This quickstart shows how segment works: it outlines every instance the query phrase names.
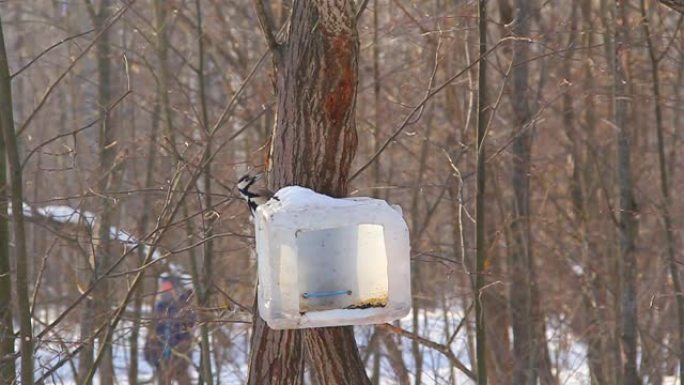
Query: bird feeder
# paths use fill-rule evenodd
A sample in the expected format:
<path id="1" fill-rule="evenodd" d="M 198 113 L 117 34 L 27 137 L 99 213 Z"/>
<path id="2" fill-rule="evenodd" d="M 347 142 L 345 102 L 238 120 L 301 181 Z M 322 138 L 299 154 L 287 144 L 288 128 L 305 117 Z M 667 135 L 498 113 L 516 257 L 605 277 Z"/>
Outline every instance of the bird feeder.
<path id="1" fill-rule="evenodd" d="M 411 302 L 410 275 L 410 251 L 408 229 L 398 206 L 390 206 L 386 201 L 368 198 L 353 198 L 335 199 L 298 186 L 290 186 L 279 190 L 271 200 L 257 209 L 255 217 L 255 230 L 259 280 L 258 299 L 260 315 L 272 329 L 288 329 L 381 323 L 399 319 L 409 313 Z"/>

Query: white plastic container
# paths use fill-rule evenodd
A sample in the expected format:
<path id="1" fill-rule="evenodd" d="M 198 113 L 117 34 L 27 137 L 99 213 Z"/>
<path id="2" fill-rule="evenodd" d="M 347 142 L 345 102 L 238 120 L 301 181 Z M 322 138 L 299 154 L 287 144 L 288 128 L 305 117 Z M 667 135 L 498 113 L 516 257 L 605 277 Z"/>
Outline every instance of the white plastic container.
<path id="1" fill-rule="evenodd" d="M 363 198 L 335 199 L 298 186 L 290 186 L 277 191 L 276 198 L 258 208 L 255 217 L 255 227 L 259 280 L 259 310 L 262 317 L 272 329 L 287 329 L 382 323 L 401 318 L 410 312 L 411 300 L 410 275 L 410 251 L 408 229 L 398 206 L 392 207 L 382 200 Z"/>

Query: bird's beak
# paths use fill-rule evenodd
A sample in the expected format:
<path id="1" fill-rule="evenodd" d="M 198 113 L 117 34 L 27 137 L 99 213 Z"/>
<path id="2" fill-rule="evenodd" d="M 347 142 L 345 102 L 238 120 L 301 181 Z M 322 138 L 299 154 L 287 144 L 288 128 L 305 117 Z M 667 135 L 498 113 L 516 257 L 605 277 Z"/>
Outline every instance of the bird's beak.
<path id="1" fill-rule="evenodd" d="M 264 176 L 264 172 L 260 172 L 260 173 L 255 174 L 254 178 L 256 179 L 254 180 L 259 180 Z"/>

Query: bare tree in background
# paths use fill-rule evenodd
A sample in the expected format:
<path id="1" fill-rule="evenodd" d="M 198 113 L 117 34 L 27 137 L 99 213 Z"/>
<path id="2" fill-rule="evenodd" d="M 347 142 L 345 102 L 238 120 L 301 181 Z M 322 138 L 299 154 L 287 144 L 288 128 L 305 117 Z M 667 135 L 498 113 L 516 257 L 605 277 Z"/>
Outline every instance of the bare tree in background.
<path id="1" fill-rule="evenodd" d="M 511 94 L 515 118 L 515 129 L 512 147 L 513 167 L 512 185 L 514 193 L 511 232 L 512 247 L 510 252 L 509 267 L 511 283 L 510 292 L 510 305 L 512 313 L 513 349 L 515 359 L 512 384 L 517 385 L 533 385 L 537 383 L 538 374 L 535 366 L 536 348 L 534 341 L 534 322 L 532 312 L 532 250 L 530 222 L 530 161 L 533 136 L 533 113 L 529 105 L 531 94 L 528 78 L 528 71 L 529 42 L 522 40 L 527 37 L 529 30 L 531 4 L 525 0 L 516 0 L 517 13 L 513 18 L 512 33 L 522 41 L 513 41 L 513 89 Z"/>
<path id="2" fill-rule="evenodd" d="M 621 320 L 620 329 L 622 345 L 623 366 L 622 381 L 625 385 L 639 385 L 640 381 L 637 370 L 637 332 L 638 328 L 637 307 L 636 276 L 637 270 L 636 259 L 635 240 L 637 236 L 637 208 L 633 192 L 631 157 L 631 132 L 628 123 L 629 100 L 627 70 L 629 51 L 626 34 L 628 26 L 627 11 L 627 0 L 619 0 L 615 2 L 614 23 L 614 41 L 612 61 L 614 86 L 613 91 L 614 119 L 617 143 L 617 184 L 619 200 L 618 224 L 621 310 Z"/>
<path id="3" fill-rule="evenodd" d="M 9 383 L 13 382 L 16 376 L 16 368 L 13 359 L 7 358 L 14 355 L 14 347 L 15 343 L 12 306 L 11 269 L 9 239 L 9 218 L 5 216 L 0 216 L 0 376 Z M 0 196 L 0 212 L 4 213 L 8 212 L 8 193 L 7 168 L 5 142 L 1 133 L 0 136 L 0 188 L 2 192 Z M 9 70 L 6 55 L 1 55 L 0 60 L 0 87 L 7 87 L 4 82 L 10 83 Z M 11 108 L 0 108 L 0 133 L 4 124 L 14 119 L 5 119 L 4 114 L 12 112 Z M 2 53 L 4 53 L 4 38 L 0 19 L 0 44 L 2 44 Z M 12 104 L 2 104 L 10 107 Z"/>
<path id="4" fill-rule="evenodd" d="M 15 341 L 14 332 L 12 304 L 10 249 L 9 244 L 9 218 L 5 216 L 0 216 L 0 376 L 11 384 L 16 378 L 16 369 L 13 358 Z M 13 125 L 11 97 L 9 93 L 11 89 L 10 84 L 9 72 L 1 20 L 0 21 L 0 66 L 0 104 L 0 130 L 3 130 L 5 124 L 12 123 L 12 131 Z M 0 196 L 0 212 L 8 213 L 9 187 L 7 179 L 7 159 L 5 146 L 4 135 L 0 133 L 0 188 L 3 192 Z"/>
<path id="5" fill-rule="evenodd" d="M 653 37 L 651 22 L 652 18 L 647 14 L 645 0 L 640 0 L 640 6 L 642 21 L 642 25 L 646 39 L 648 52 L 651 63 L 651 77 L 654 101 L 654 113 L 656 129 L 658 160 L 662 200 L 659 205 L 665 234 L 666 246 L 666 264 L 669 270 L 675 300 L 677 320 L 677 338 L 675 351 L 679 357 L 679 378 L 684 380 L 684 299 L 682 295 L 682 287 L 680 273 L 676 255 L 676 245 L 675 234 L 671 211 L 672 203 L 670 187 L 668 166 L 666 158 L 666 146 L 664 136 L 665 127 L 661 102 L 662 92 L 661 94 L 659 65 L 666 52 L 658 53 Z M 684 14 L 684 1 L 680 6 Z"/>
<path id="6" fill-rule="evenodd" d="M 205 86 L 205 51 L 203 31 L 203 16 L 200 0 L 196 0 L 195 4 L 196 12 L 198 57 L 197 70 L 197 79 L 199 86 L 199 126 L 200 136 L 206 141 L 205 145 L 207 149 L 203 161 L 204 167 L 203 174 L 198 185 L 198 189 L 201 193 L 204 207 L 209 213 L 202 222 L 204 240 L 202 251 L 203 256 L 201 276 L 198 287 L 198 302 L 201 307 L 209 308 L 209 301 L 213 285 L 212 271 L 214 267 L 213 260 L 214 245 L 213 236 L 213 223 L 216 218 L 212 202 L 211 166 L 212 140 L 209 123 L 206 91 Z M 209 332 L 209 326 L 207 322 L 203 322 L 200 326 L 201 340 L 201 382 L 210 385 L 214 384 L 211 360 L 211 350 Z"/>
<path id="7" fill-rule="evenodd" d="M 22 169 L 14 126 L 13 105 L 11 90 L 11 81 L 2 25 L 2 20 L 0 20 L 0 128 L 2 132 L 5 148 L 6 163 L 1 162 L 9 168 L 9 184 L 0 188 L 6 188 L 11 195 L 12 213 L 12 226 L 14 238 L 14 253 L 16 269 L 15 280 L 20 323 L 21 380 L 23 384 L 33 384 L 33 350 L 34 346 L 31 316 L 31 308 L 29 297 L 28 257 L 26 245 L 24 222 Z"/>
<path id="8" fill-rule="evenodd" d="M 485 148 L 486 130 L 489 119 L 487 93 L 487 68 L 486 61 L 479 61 L 478 68 L 477 139 L 476 153 L 477 165 L 476 221 L 476 263 L 474 292 L 476 328 L 476 343 L 477 381 L 478 385 L 487 385 L 487 365 L 485 309 L 482 302 L 484 297 L 483 289 L 485 282 L 485 265 L 487 257 L 487 252 L 485 234 L 486 229 L 485 222 L 486 153 Z M 487 23 L 486 0 L 478 0 L 479 56 L 483 58 L 487 51 Z"/>
<path id="9" fill-rule="evenodd" d="M 98 141 L 99 150 L 98 161 L 100 172 L 97 178 L 97 190 L 101 197 L 99 217 L 95 223 L 91 266 L 92 270 L 91 283 L 98 286 L 93 300 L 89 299 L 83 314 L 82 336 L 90 336 L 94 330 L 95 325 L 108 319 L 112 301 L 110 280 L 103 273 L 112 265 L 114 249 L 110 240 L 112 227 L 115 223 L 117 201 L 114 197 L 108 196 L 108 192 L 116 189 L 120 180 L 122 158 L 115 159 L 116 155 L 121 152 L 121 144 L 117 142 L 115 135 L 116 120 L 111 118 L 109 108 L 113 100 L 114 78 L 112 74 L 111 43 L 109 30 L 105 30 L 108 19 L 112 13 L 110 0 L 101 0 L 97 8 L 92 3 L 87 2 L 87 9 L 95 29 L 103 32 L 96 45 L 96 58 L 97 64 L 99 124 Z M 111 343 L 102 344 L 102 336 L 98 336 L 99 346 L 105 353 L 99 367 L 100 385 L 112 385 L 114 380 L 114 369 Z M 86 376 L 92 364 L 93 348 L 89 345 L 85 350 L 79 363 L 81 376 Z"/>
<path id="10" fill-rule="evenodd" d="M 259 168 L 273 146 L 272 188 L 296 182 L 333 195 L 376 196 L 400 205 L 411 228 L 415 315 L 389 325 L 309 331 L 277 332 L 256 324 L 251 383 L 317 384 L 335 381 L 365 383 L 356 350 L 373 383 L 438 385 L 475 382 L 478 348 L 485 347 L 488 384 L 511 385 L 514 364 L 539 383 L 624 384 L 625 362 L 643 384 L 664 385 L 678 381 L 681 345 L 681 253 L 679 231 L 684 225 L 684 159 L 681 155 L 684 78 L 681 0 L 621 1 L 625 16 L 615 12 L 615 0 L 544 1 L 286 0 L 279 1 L 165 0 L 113 1 L 0 0 L 3 32 L 12 90 L 13 128 L 22 169 L 26 252 L 13 243 L 15 220 L 6 214 L 12 194 L 8 180 L 0 202 L 0 316 L 0 340 L 0 383 L 31 359 L 19 351 L 22 320 L 33 328 L 33 375 L 38 382 L 76 382 L 110 373 L 109 345 L 113 348 L 113 382 L 148 382 L 154 370 L 143 361 L 159 273 L 175 271 L 195 288 L 196 321 L 191 377 L 199 384 L 247 383 L 256 269 L 248 211 L 237 200 L 234 184 L 246 168 Z M 486 69 L 486 128 L 476 143 L 477 68 L 481 58 Z M 627 174 L 618 170 L 629 149 L 632 199 L 639 201 L 639 215 L 619 196 Z M 486 3 L 488 53 L 478 58 L 477 7 Z M 635 265 L 636 302 L 622 302 L 628 292 L 630 256 Z M 477 195 L 477 155 L 486 167 L 486 193 Z M 625 227 L 633 226 L 634 253 L 620 246 Z M 476 319 L 484 314 L 486 341 L 478 345 Z M 481 277 L 482 304 L 472 301 L 476 277 Z M 352 144 L 353 113 L 360 144 Z M 10 103 L 1 104 L 3 131 Z M 140 241 L 142 248 L 123 240 L 128 234 Z M 525 306 L 510 306 L 523 294 Z M 109 2 L 109 17 L 99 11 Z M 350 160 L 353 176 L 345 178 Z M 259 32 L 260 18 L 268 33 Z"/>

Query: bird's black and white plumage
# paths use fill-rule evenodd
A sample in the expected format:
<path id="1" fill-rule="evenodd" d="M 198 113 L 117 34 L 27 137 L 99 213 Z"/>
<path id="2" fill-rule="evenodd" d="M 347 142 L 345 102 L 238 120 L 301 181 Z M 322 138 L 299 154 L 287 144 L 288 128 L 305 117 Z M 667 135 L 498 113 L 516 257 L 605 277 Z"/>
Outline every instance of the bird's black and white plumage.
<path id="1" fill-rule="evenodd" d="M 247 174 L 241 177 L 237 184 L 237 189 L 240 194 L 247 202 L 250 209 L 250 213 L 253 215 L 259 205 L 266 203 L 271 199 L 278 199 L 269 189 L 254 187 L 254 183 L 264 175 L 260 173 L 253 176 Z"/>

